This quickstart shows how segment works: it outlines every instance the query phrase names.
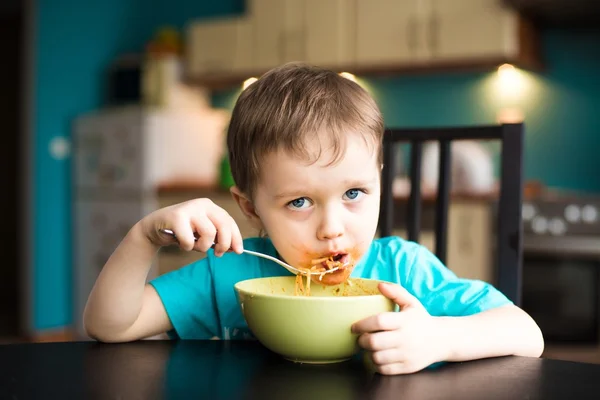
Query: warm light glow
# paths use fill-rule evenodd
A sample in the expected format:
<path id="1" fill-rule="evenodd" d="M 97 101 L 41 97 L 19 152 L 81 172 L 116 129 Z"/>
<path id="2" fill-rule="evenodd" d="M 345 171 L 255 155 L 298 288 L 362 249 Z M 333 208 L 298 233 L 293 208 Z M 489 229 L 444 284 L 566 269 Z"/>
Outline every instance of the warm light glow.
<path id="1" fill-rule="evenodd" d="M 357 82 L 355 75 L 347 72 L 340 72 L 339 75 L 354 82 Z"/>
<path id="2" fill-rule="evenodd" d="M 521 101 L 527 89 L 528 83 L 523 72 L 517 68 L 510 64 L 503 64 L 498 69 L 497 75 L 498 93 L 504 100 L 508 104 L 513 103 L 516 101 Z"/>
<path id="3" fill-rule="evenodd" d="M 501 124 L 504 123 L 520 123 L 524 121 L 524 114 L 521 108 L 515 107 L 507 107 L 499 110 L 496 116 L 497 122 Z"/>
<path id="4" fill-rule="evenodd" d="M 500 83 L 504 88 L 505 91 L 515 91 L 519 90 L 522 80 L 519 72 L 513 65 L 507 64 L 502 64 L 498 69 L 498 75 Z"/>
<path id="5" fill-rule="evenodd" d="M 243 84 L 243 90 L 244 90 L 250 86 L 252 84 L 258 80 L 256 77 L 252 77 L 247 79 L 246 79 Z"/>
<path id="6" fill-rule="evenodd" d="M 510 71 L 514 71 L 515 69 L 515 67 L 513 65 L 506 63 L 498 67 L 498 72 L 500 73 Z"/>

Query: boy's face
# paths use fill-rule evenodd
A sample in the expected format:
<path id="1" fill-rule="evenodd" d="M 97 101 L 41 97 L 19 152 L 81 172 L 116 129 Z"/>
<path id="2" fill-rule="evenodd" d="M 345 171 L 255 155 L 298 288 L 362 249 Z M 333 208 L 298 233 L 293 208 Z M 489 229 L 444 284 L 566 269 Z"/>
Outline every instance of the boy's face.
<path id="1" fill-rule="evenodd" d="M 376 152 L 358 135 L 349 135 L 341 160 L 331 165 L 333 153 L 327 143 L 323 143 L 321 156 L 314 163 L 294 157 L 281 149 L 266 156 L 261 166 L 262 174 L 255 191 L 254 210 L 260 222 L 283 259 L 295 267 L 310 267 L 313 259 L 335 255 L 349 254 L 356 263 L 368 248 L 375 234 L 379 215 L 380 193 L 380 168 Z M 320 146 L 316 143 L 307 148 L 313 156 L 312 160 L 316 159 Z"/>

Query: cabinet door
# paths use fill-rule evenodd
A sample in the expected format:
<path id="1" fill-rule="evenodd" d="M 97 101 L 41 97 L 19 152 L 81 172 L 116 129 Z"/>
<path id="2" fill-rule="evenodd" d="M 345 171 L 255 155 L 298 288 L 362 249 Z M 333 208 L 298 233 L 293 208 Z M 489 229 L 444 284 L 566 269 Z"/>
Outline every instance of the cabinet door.
<path id="1" fill-rule="evenodd" d="M 482 280 L 496 285 L 492 258 L 493 240 L 491 213 L 490 205 L 484 202 L 479 203 L 467 202 L 452 202 L 449 210 L 447 244 L 447 267 L 461 278 Z M 435 231 L 421 231 L 418 242 L 434 254 L 435 251 Z M 406 239 L 407 235 L 405 229 L 395 229 L 392 234 Z"/>
<path id="2" fill-rule="evenodd" d="M 252 22 L 252 43 L 255 70 L 265 71 L 281 64 L 292 61 L 302 61 L 305 57 L 304 16 L 305 0 L 248 0 L 249 15 Z"/>
<path id="3" fill-rule="evenodd" d="M 476 279 L 495 284 L 494 269 L 492 263 L 492 253 L 493 247 L 492 240 L 493 232 L 491 211 L 488 202 L 455 202 L 450 206 L 448 225 L 448 267 L 461 278 Z"/>
<path id="4" fill-rule="evenodd" d="M 499 0 L 430 0 L 432 4 L 429 19 L 425 21 L 427 34 L 427 42 L 434 60 L 470 59 L 475 58 L 513 56 L 518 52 L 517 29 L 517 16 L 503 6 Z"/>
<path id="5" fill-rule="evenodd" d="M 396 64 L 409 61 L 415 56 L 418 46 L 417 27 L 418 21 L 417 8 L 419 0 L 357 0 L 356 7 L 357 22 L 356 27 L 356 64 L 361 65 L 369 65 Z"/>
<path id="6" fill-rule="evenodd" d="M 309 63 L 329 67 L 350 66 L 355 59 L 356 15 L 356 0 L 305 0 L 305 13 L 306 61 Z"/>
<path id="7" fill-rule="evenodd" d="M 279 65 L 283 58 L 284 42 L 283 32 L 285 23 L 284 18 L 286 1 L 278 0 L 248 0 L 248 11 L 253 24 L 252 30 L 253 40 L 254 65 L 257 70 L 263 71 Z"/>
<path id="8" fill-rule="evenodd" d="M 306 43 L 305 32 L 306 28 L 305 21 L 306 0 L 280 0 L 284 3 L 283 16 L 283 23 L 281 35 L 281 58 L 278 63 L 285 63 L 293 61 L 306 61 Z"/>
<path id="9" fill-rule="evenodd" d="M 246 71 L 252 69 L 252 58 L 251 23 L 245 18 L 223 18 L 193 23 L 189 28 L 187 50 L 188 57 L 187 64 L 188 72 L 191 76 L 216 73 L 225 73 Z"/>

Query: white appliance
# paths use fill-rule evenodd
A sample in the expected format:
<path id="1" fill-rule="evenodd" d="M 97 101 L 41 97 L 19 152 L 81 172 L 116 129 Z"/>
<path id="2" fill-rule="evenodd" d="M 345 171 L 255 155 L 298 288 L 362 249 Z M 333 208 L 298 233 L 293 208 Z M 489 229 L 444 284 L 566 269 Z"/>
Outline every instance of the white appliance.
<path id="1" fill-rule="evenodd" d="M 220 161 L 223 155 L 228 114 L 222 110 L 205 109 L 192 112 L 172 109 L 149 109 L 139 105 L 96 112 L 77 119 L 74 126 L 74 160 L 73 169 L 74 191 L 74 314 L 75 331 L 79 339 L 86 339 L 82 321 L 83 310 L 89 294 L 101 269 L 118 244 L 134 224 L 158 207 L 157 189 L 160 184 L 178 182 L 211 185 L 217 181 Z M 149 279 L 156 275 L 156 265 L 151 270 Z"/>
<path id="2" fill-rule="evenodd" d="M 451 190 L 456 192 L 479 193 L 488 193 L 494 190 L 495 184 L 494 169 L 492 157 L 490 153 L 481 142 L 470 140 L 461 140 L 451 142 Z M 425 189 L 435 192 L 437 190 L 439 167 L 439 142 L 431 142 L 426 144 L 423 152 L 422 171 L 422 183 Z"/>

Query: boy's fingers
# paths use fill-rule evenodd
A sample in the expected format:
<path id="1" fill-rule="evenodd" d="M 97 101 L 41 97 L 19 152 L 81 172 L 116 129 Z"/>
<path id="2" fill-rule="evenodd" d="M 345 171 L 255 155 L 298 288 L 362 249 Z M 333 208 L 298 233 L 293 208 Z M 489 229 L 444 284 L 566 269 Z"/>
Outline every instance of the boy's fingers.
<path id="1" fill-rule="evenodd" d="M 212 246 L 215 240 L 216 232 L 217 234 L 216 228 L 210 219 L 204 215 L 195 217 L 192 221 L 192 226 L 195 230 L 198 233 L 199 237 L 193 249 L 202 252 L 207 252 Z"/>
<path id="2" fill-rule="evenodd" d="M 237 224 L 233 218 L 231 218 L 232 232 L 231 249 L 235 252 L 239 254 L 241 254 L 243 250 L 243 238 L 239 228 Z"/>
<path id="3" fill-rule="evenodd" d="M 388 349 L 397 348 L 399 345 L 399 331 L 395 330 L 396 331 L 388 331 L 362 334 L 358 339 L 358 343 L 360 347 L 366 350 L 373 351 L 380 351 Z"/>
<path id="4" fill-rule="evenodd" d="M 385 312 L 365 318 L 364 319 L 353 324 L 351 329 L 353 333 L 358 334 L 383 331 L 390 331 L 400 329 L 404 319 L 404 315 L 401 313 L 389 312 Z"/>

